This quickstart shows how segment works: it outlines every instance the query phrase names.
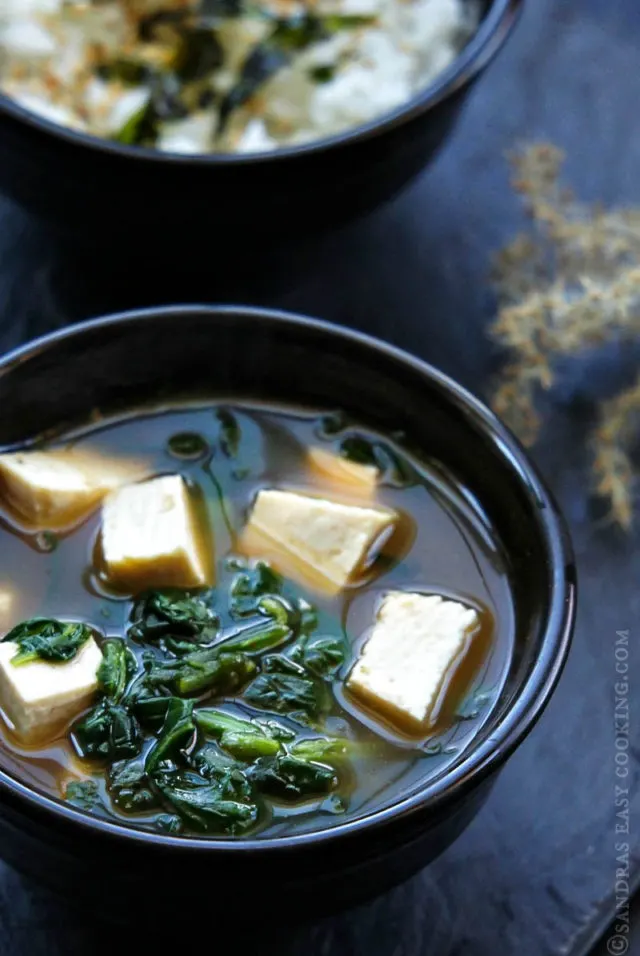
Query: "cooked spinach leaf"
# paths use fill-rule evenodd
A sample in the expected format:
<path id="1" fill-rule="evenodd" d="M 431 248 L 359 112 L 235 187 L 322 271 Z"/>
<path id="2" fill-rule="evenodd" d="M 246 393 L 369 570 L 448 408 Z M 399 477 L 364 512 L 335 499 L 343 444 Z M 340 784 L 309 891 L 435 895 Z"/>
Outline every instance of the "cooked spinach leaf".
<path id="1" fill-rule="evenodd" d="M 352 742 L 343 738 L 329 738 L 319 737 L 317 738 L 305 738 L 294 743 L 290 748 L 290 753 L 300 759 L 329 764 L 331 766 L 342 762 L 354 746 Z"/>
<path id="2" fill-rule="evenodd" d="M 220 751 L 216 745 L 209 743 L 197 750 L 191 758 L 191 764 L 200 776 L 216 784 L 225 799 L 232 799 L 247 803 L 252 797 L 253 791 L 246 775 L 244 766 Z"/>
<path id="3" fill-rule="evenodd" d="M 145 676 L 150 685 L 169 687 L 180 696 L 206 691 L 218 695 L 230 694 L 242 688 L 257 671 L 257 666 L 247 655 L 239 653 L 223 652 L 214 648 L 208 651 L 196 652 L 178 659 L 165 662 L 158 662 L 152 665 Z"/>
<path id="4" fill-rule="evenodd" d="M 106 82 L 118 81 L 128 86 L 137 86 L 148 81 L 151 75 L 151 71 L 149 65 L 132 57 L 118 56 L 99 65 L 96 69 L 97 76 Z"/>
<path id="5" fill-rule="evenodd" d="M 251 654 L 272 650 L 288 640 L 292 635 L 292 630 L 287 624 L 272 620 L 267 620 L 243 629 L 240 633 L 223 641 L 220 647 L 226 651 L 233 651 Z"/>
<path id="6" fill-rule="evenodd" d="M 220 107 L 218 133 L 222 133 L 226 126 L 231 113 L 243 105 L 254 96 L 259 89 L 288 63 L 289 59 L 287 52 L 265 43 L 254 48 L 248 55 L 241 67 L 238 81 L 224 97 Z"/>
<path id="7" fill-rule="evenodd" d="M 311 639 L 306 639 L 291 650 L 291 658 L 312 674 L 325 678 L 333 678 L 347 658 L 347 648 L 344 640 L 338 637 L 328 636 Z"/>
<path id="8" fill-rule="evenodd" d="M 220 428 L 219 435 L 219 443 L 224 455 L 228 458 L 236 458 L 238 453 L 242 435 L 240 427 L 236 417 L 232 412 L 227 409 L 221 408 L 216 411 L 216 416 L 218 420 Z"/>
<path id="9" fill-rule="evenodd" d="M 78 808 L 87 811 L 94 811 L 102 806 L 102 801 L 97 783 L 92 780 L 78 780 L 70 781 L 66 786 L 64 795 L 66 800 Z"/>
<path id="10" fill-rule="evenodd" d="M 280 751 L 280 743 L 254 730 L 254 733 L 240 732 L 226 732 L 221 736 L 219 744 L 222 749 L 241 761 L 251 762 L 261 757 L 275 755 Z"/>
<path id="11" fill-rule="evenodd" d="M 245 616 L 256 612 L 261 598 L 265 596 L 276 596 L 282 594 L 283 584 L 283 578 L 264 561 L 259 560 L 249 563 L 243 562 L 238 574 L 233 577 L 229 592 L 229 609 L 233 616 Z"/>
<path id="12" fill-rule="evenodd" d="M 154 146 L 158 135 L 157 122 L 157 116 L 151 101 L 147 101 L 125 121 L 119 131 L 112 136 L 115 141 L 123 145 L 137 145 Z"/>
<path id="13" fill-rule="evenodd" d="M 98 669 L 97 678 L 100 686 L 105 695 L 111 700 L 116 703 L 120 702 L 125 693 L 129 681 L 135 672 L 137 664 L 135 657 L 122 639 L 108 639 L 102 646 L 103 659 Z"/>
<path id="14" fill-rule="evenodd" d="M 182 81 L 191 82 L 205 78 L 223 64 L 223 49 L 214 30 L 209 27 L 194 26 L 183 31 L 180 35 L 174 56 L 172 65 L 176 74 Z"/>
<path id="15" fill-rule="evenodd" d="M 107 777 L 107 785 L 110 796 L 116 806 L 125 812 L 131 813 L 147 811 L 160 807 L 158 798 L 151 785 L 145 769 L 145 761 L 141 759 L 127 761 L 119 761 L 113 764 L 109 770 Z"/>
<path id="16" fill-rule="evenodd" d="M 326 794 L 337 786 L 338 780 L 334 770 L 328 766 L 287 754 L 282 754 L 271 758 L 263 758 L 257 761 L 249 772 L 250 779 L 260 791 L 285 800 L 297 800 L 302 798 Z"/>
<path id="17" fill-rule="evenodd" d="M 287 742 L 293 740 L 296 736 L 296 732 L 290 728 L 277 721 L 272 719 L 256 718 L 253 722 L 261 727 L 269 736 L 276 740 L 283 742 Z"/>
<path id="18" fill-rule="evenodd" d="M 165 639 L 168 649 L 176 653 L 194 650 L 194 645 L 210 643 L 216 638 L 219 628 L 219 618 L 209 604 L 210 594 L 173 589 L 149 592 L 136 601 L 131 613 L 131 625 L 127 635 L 140 643 L 156 643 Z"/>
<path id="19" fill-rule="evenodd" d="M 257 804 L 229 799 L 223 795 L 219 783 L 190 772 L 163 774 L 157 778 L 156 784 L 164 797 L 174 808 L 181 818 L 192 828 L 202 832 L 232 834 L 239 834 L 254 825 L 258 817 Z"/>
<path id="20" fill-rule="evenodd" d="M 205 733 L 210 734 L 217 739 L 221 748 L 239 760 L 250 762 L 262 756 L 275 755 L 281 750 L 280 742 L 269 734 L 266 729 L 257 724 L 234 717 L 222 711 L 214 709 L 199 709 L 194 716 L 197 724 Z"/>
<path id="21" fill-rule="evenodd" d="M 309 71 L 309 76 L 316 84 L 324 84 L 329 82 L 334 78 L 336 71 L 336 66 L 331 64 L 323 64 L 312 67 Z"/>
<path id="22" fill-rule="evenodd" d="M 16 643 L 20 649 L 10 661 L 16 667 L 38 660 L 53 663 L 64 663 L 73 659 L 92 635 L 92 631 L 86 624 L 73 622 L 63 622 L 52 619 L 31 619 L 16 626 L 1 640 Z"/>
<path id="23" fill-rule="evenodd" d="M 315 43 L 328 38 L 343 29 L 352 29 L 375 23 L 375 17 L 342 15 L 317 16 L 311 13 L 305 12 L 288 17 L 274 18 L 272 30 L 269 36 L 250 51 L 241 68 L 239 80 L 226 96 L 221 105 L 219 130 L 223 130 L 232 111 L 243 105 L 269 80 L 284 67 L 290 63 L 293 55 Z"/>
<path id="24" fill-rule="evenodd" d="M 154 824 L 159 831 L 170 835 L 178 835 L 182 833 L 184 829 L 183 823 L 180 817 L 175 814 L 161 814 L 155 818 Z"/>
<path id="25" fill-rule="evenodd" d="M 166 714 L 159 737 L 147 755 L 145 763 L 145 772 L 152 776 L 165 762 L 170 761 L 175 764 L 179 763 L 180 751 L 186 748 L 193 742 L 196 732 L 196 726 L 193 719 L 193 702 L 174 697 L 169 699 L 166 710 Z"/>
<path id="26" fill-rule="evenodd" d="M 73 726 L 73 736 L 80 754 L 85 758 L 100 759 L 112 761 L 135 756 L 139 753 L 142 741 L 139 726 L 132 714 L 123 706 L 104 699 L 85 717 Z"/>
<path id="27" fill-rule="evenodd" d="M 159 132 L 159 123 L 168 121 L 184 119 L 189 115 L 189 110 L 184 101 L 182 82 L 178 76 L 169 71 L 151 70 L 148 77 L 149 97 L 124 123 L 118 132 L 113 135 L 114 140 L 124 145 L 132 145 L 152 147 L 156 144 Z"/>
<path id="28" fill-rule="evenodd" d="M 293 673 L 267 670 L 258 676 L 249 686 L 244 694 L 244 699 L 251 704 L 276 713 L 289 714 L 305 722 L 318 720 L 321 715 L 327 711 L 329 702 L 323 685 L 318 681 Z"/>
<path id="29" fill-rule="evenodd" d="M 141 18 L 138 23 L 138 35 L 140 40 L 144 42 L 161 42 L 170 36 L 174 37 L 179 31 L 186 28 L 191 20 L 192 14 L 188 7 L 177 8 L 159 9 Z"/>

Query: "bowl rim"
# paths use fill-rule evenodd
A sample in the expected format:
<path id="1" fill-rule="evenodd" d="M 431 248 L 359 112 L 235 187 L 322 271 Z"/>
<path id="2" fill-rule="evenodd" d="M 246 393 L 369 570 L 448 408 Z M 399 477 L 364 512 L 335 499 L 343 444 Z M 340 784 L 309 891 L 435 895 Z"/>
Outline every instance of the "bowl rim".
<path id="1" fill-rule="evenodd" d="M 335 147 L 342 147 L 383 134 L 419 116 L 470 83 L 490 62 L 505 42 L 515 24 L 524 0 L 490 0 L 490 6 L 475 33 L 447 68 L 435 77 L 433 81 L 405 103 L 365 123 L 336 134 L 306 143 L 282 147 L 275 150 L 251 153 L 228 153 L 214 152 L 194 155 L 166 152 L 148 147 L 139 147 L 120 144 L 83 131 L 64 126 L 31 111 L 0 91 L 0 115 L 4 113 L 37 131 L 48 135 L 71 146 L 80 146 L 122 160 L 134 160 L 139 164 L 165 164 L 173 167 L 242 166 L 256 163 L 269 166 L 278 161 L 313 154 L 323 154 Z"/>
<path id="2" fill-rule="evenodd" d="M 218 852 L 237 854 L 250 852 L 277 853 L 321 844 L 322 850 L 364 832 L 373 835 L 383 827 L 429 812 L 435 812 L 464 795 L 497 770 L 533 728 L 548 703 L 566 663 L 573 630 L 576 599 L 576 568 L 568 529 L 554 499 L 520 442 L 493 412 L 456 381 L 416 356 L 373 336 L 322 320 L 276 309 L 237 305 L 176 304 L 114 313 L 55 330 L 9 352 L 0 359 L 0 377 L 61 343 L 104 328 L 151 324 L 159 318 L 173 318 L 176 322 L 189 315 L 206 316 L 209 321 L 236 315 L 290 330 L 305 329 L 408 366 L 435 387 L 446 402 L 463 408 L 472 427 L 485 435 L 497 456 L 511 469 L 538 520 L 540 532 L 550 556 L 551 574 L 549 612 L 542 626 L 541 652 L 515 698 L 513 705 L 498 723 L 493 733 L 476 747 L 471 744 L 468 752 L 454 767 L 400 801 L 344 822 L 310 832 L 272 837 L 267 836 L 241 839 L 173 836 L 141 830 L 81 811 L 57 798 L 35 791 L 0 767 L 0 803 L 7 792 L 28 810 L 44 813 L 54 822 L 65 821 L 80 833 L 86 830 L 120 840 L 125 844 L 202 853 Z"/>

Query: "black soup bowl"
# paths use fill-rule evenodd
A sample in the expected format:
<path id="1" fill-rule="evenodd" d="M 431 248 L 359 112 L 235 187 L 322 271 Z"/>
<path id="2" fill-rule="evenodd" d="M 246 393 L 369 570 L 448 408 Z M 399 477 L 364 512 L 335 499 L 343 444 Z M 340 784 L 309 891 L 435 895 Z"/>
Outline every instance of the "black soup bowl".
<path id="1" fill-rule="evenodd" d="M 245 251 L 250 243 L 268 235 L 270 241 L 312 235 L 370 210 L 397 192 L 421 170 L 446 139 L 469 90 L 507 38 L 516 19 L 522 0 L 479 0 L 482 24 L 451 66 L 437 80 L 409 102 L 367 124 L 331 138 L 263 154 L 182 156 L 116 144 L 58 126 L 29 112 L 0 94 L 0 190 L 72 235 L 79 232 L 121 247 L 130 244 L 164 248 L 168 241 L 182 247 L 187 236 L 217 250 L 236 239 Z"/>
<path id="2" fill-rule="evenodd" d="M 322 322 L 284 313 L 240 307 L 187 307 L 153 309 L 106 317 L 51 334 L 5 357 L 0 363 L 0 442 L 4 447 L 89 418 L 93 408 L 109 414 L 152 404 L 163 406 L 186 399 L 227 396 L 320 408 L 341 408 L 365 426 L 386 434 L 402 429 L 408 450 L 441 462 L 481 507 L 507 555 L 515 612 L 514 650 L 503 690 L 480 732 L 443 773 L 416 785 L 391 804 L 315 832 L 241 839 L 185 838 L 137 830 L 115 821 L 96 818 L 25 784 L 0 766 L 0 854 L 11 864 L 85 906 L 94 902 L 97 865 L 100 885 L 109 886 L 109 909 L 120 914 L 157 915 L 162 887 L 171 887 L 172 909 L 180 914 L 201 905 L 241 916 L 246 895 L 237 888 L 252 886 L 251 913 L 255 918 L 287 900 L 287 913 L 307 918 L 344 907 L 387 890 L 429 863 L 461 833 L 483 804 L 502 765 L 530 731 L 549 700 L 568 653 L 575 608 L 575 569 L 566 529 L 552 499 L 520 445 L 494 415 L 458 385 L 428 365 L 378 340 Z"/>

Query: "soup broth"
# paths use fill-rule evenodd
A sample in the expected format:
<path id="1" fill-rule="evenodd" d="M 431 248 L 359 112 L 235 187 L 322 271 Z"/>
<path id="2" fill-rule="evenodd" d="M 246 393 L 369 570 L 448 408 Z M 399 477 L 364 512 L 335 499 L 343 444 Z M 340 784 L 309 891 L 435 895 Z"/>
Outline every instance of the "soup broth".
<path id="1" fill-rule="evenodd" d="M 87 707 L 45 739 L 24 741 L 6 714 L 0 722 L 0 764 L 2 769 L 42 792 L 130 826 L 188 835 L 275 836 L 324 828 L 386 806 L 453 765 L 485 724 L 504 684 L 512 652 L 514 618 L 505 557 L 482 511 L 439 463 L 415 460 L 396 443 L 334 413 L 236 402 L 145 411 L 81 428 L 46 446 L 135 462 L 145 478 L 181 474 L 194 498 L 198 526 L 216 583 L 179 592 L 150 586 L 133 595 L 110 581 L 100 506 L 70 529 L 34 528 L 6 507 L 0 530 L 0 588 L 10 596 L 2 632 L 32 618 L 87 622 L 99 646 L 123 637 L 132 659 L 125 672 L 129 690 L 146 675 L 166 669 L 134 718 L 138 743 L 110 758 L 108 742 L 87 757 L 87 716 L 94 714 L 105 685 Z M 348 677 L 371 636 L 386 595 L 398 593 L 442 596 L 474 611 L 477 624 L 437 688 L 437 702 L 426 721 L 401 722 L 393 707 L 383 708 L 349 685 Z M 305 565 L 302 557 L 246 535 L 259 492 L 275 489 L 351 507 L 379 509 L 395 517 L 342 587 Z M 173 673 L 186 655 L 200 655 L 210 669 L 210 649 L 227 640 L 250 669 L 212 686 Z M 255 808 L 250 813 L 238 809 L 238 826 L 200 806 L 208 798 Z M 143 773 L 151 758 L 161 776 L 151 785 Z M 186 710 L 172 716 L 165 710 L 168 695 Z M 370 470 L 351 473 L 351 463 Z"/>

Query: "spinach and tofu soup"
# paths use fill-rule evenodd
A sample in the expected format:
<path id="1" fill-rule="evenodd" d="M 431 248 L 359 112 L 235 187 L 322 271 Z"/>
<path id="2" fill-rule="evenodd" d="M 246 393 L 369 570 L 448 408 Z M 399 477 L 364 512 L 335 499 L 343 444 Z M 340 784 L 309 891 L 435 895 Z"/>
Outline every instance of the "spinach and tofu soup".
<path id="1" fill-rule="evenodd" d="M 438 462 L 418 459 L 403 447 L 403 436 L 379 436 L 340 413 L 238 402 L 140 410 L 116 419 L 94 416 L 90 425 L 0 456 L 0 634 L 0 767 L 32 788 L 107 820 L 174 835 L 234 838 L 281 835 L 325 828 L 391 804 L 451 766 L 483 727 L 500 693 L 512 658 L 513 616 L 507 561 L 480 504 Z"/>

